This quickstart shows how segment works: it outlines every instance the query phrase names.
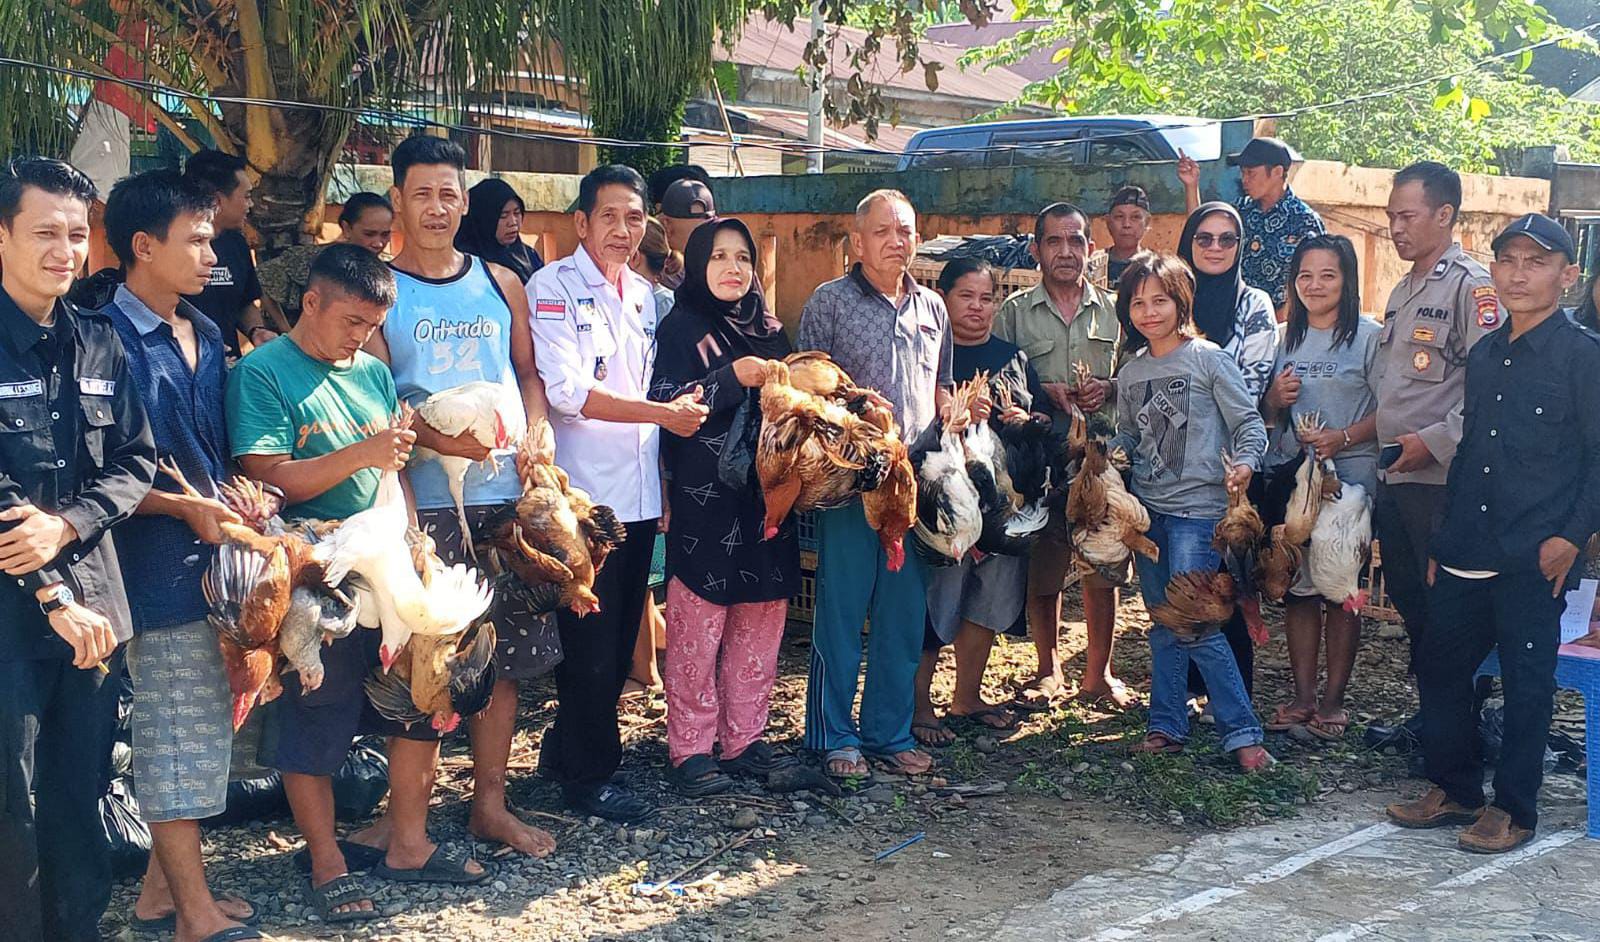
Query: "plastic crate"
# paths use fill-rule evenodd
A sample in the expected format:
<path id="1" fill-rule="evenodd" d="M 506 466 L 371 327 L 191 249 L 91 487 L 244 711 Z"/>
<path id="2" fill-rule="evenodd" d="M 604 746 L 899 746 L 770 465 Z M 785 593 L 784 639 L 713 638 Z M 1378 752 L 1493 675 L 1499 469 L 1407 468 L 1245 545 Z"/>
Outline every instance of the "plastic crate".
<path id="1" fill-rule="evenodd" d="M 801 624 L 810 625 L 814 619 L 816 600 L 816 574 L 817 558 L 815 550 L 802 550 L 800 560 L 800 591 L 790 600 L 787 616 L 788 621 Z"/>
<path id="2" fill-rule="evenodd" d="M 799 548 L 803 552 L 809 551 L 814 554 L 818 547 L 817 536 L 817 524 L 815 512 L 796 513 L 794 517 Z"/>

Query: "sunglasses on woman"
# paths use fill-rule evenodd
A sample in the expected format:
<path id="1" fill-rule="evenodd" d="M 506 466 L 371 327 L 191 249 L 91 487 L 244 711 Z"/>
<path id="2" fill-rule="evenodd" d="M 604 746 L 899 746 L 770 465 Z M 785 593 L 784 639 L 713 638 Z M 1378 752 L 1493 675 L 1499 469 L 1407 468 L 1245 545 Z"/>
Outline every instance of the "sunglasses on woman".
<path id="1" fill-rule="evenodd" d="M 1240 236 L 1230 233 L 1217 235 L 1207 232 L 1195 234 L 1193 242 L 1202 248 L 1209 249 L 1214 245 L 1226 249 L 1236 247 L 1241 241 Z"/>

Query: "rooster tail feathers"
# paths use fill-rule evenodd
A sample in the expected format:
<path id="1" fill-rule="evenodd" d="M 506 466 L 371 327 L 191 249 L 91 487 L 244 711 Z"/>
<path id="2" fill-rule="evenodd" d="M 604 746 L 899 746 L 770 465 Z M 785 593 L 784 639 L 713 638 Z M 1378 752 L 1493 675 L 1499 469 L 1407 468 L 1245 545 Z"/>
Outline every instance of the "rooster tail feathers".
<path id="1" fill-rule="evenodd" d="M 243 647 L 249 646 L 249 640 L 244 638 L 238 621 L 245 603 L 266 571 L 269 561 L 265 555 L 250 549 L 230 543 L 225 543 L 218 547 L 215 558 L 202 578 L 202 591 L 208 605 L 208 621 L 216 631 Z"/>

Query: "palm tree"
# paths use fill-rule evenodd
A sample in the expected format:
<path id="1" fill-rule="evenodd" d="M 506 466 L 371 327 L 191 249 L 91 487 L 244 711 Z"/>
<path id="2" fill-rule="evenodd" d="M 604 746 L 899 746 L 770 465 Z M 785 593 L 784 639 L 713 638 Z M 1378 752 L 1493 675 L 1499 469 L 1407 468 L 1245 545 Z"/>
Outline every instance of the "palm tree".
<path id="1" fill-rule="evenodd" d="M 421 100 L 446 113 L 467 103 L 473 91 L 498 88 L 517 68 L 539 69 L 561 54 L 544 36 L 563 36 L 569 68 L 586 82 L 597 136 L 635 140 L 676 140 L 685 102 L 709 77 L 714 39 L 723 29 L 735 34 L 747 11 L 741 0 L 0 0 L 0 56 L 69 68 L 78 76 L 0 64 L 0 154 L 24 148 L 64 152 L 74 128 L 64 117 L 87 93 L 83 74 L 108 75 L 103 63 L 113 49 L 142 65 L 147 81 L 195 95 L 189 99 L 131 89 L 129 94 L 192 151 L 201 145 L 191 128 L 200 127 L 218 149 L 244 156 L 258 180 L 252 222 L 262 237 L 265 256 L 307 239 L 320 220 L 323 195 L 360 108 L 402 108 Z M 306 105 L 267 107 L 213 99 L 283 100 Z M 650 154 L 634 154 L 632 163 L 651 160 Z"/>

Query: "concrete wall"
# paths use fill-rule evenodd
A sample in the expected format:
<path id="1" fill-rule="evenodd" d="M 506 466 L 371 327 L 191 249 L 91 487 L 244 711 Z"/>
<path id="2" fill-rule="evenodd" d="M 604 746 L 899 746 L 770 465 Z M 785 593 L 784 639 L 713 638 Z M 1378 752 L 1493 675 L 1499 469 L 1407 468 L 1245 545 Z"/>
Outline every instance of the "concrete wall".
<path id="1" fill-rule="evenodd" d="M 1056 200 L 1074 201 L 1093 214 L 1104 209 L 1115 189 L 1129 182 L 1143 186 L 1150 194 L 1154 218 L 1148 247 L 1173 251 L 1184 219 L 1184 201 L 1172 163 L 1152 163 L 1105 169 L 1073 170 L 1031 167 L 1020 168 L 728 178 L 715 183 L 719 211 L 744 219 L 761 242 L 764 281 L 777 314 L 793 325 L 807 297 L 817 285 L 847 270 L 849 228 L 855 203 L 871 190 L 887 187 L 905 191 L 919 211 L 918 226 L 922 237 L 1027 232 L 1037 209 Z M 1291 186 L 1322 214 L 1331 231 L 1351 237 L 1362 261 L 1363 308 L 1379 314 L 1390 288 L 1407 270 L 1388 241 L 1384 208 L 1394 171 L 1354 167 L 1332 162 L 1310 161 L 1297 168 Z M 1538 178 L 1464 176 L 1464 203 L 1459 233 L 1466 250 L 1485 258 L 1492 235 L 1516 216 L 1550 206 L 1550 182 Z M 523 232 L 548 260 L 570 253 L 577 243 L 569 210 L 577 195 L 577 179 L 572 176 L 510 173 L 502 175 L 524 196 L 528 209 Z M 357 189 L 388 190 L 388 168 L 361 166 L 340 190 L 330 194 L 327 221 L 337 218 L 337 201 Z M 1218 163 L 1202 168 L 1202 191 L 1207 197 L 1237 198 L 1237 175 Z M 1104 225 L 1096 219 L 1092 228 L 1096 243 L 1110 244 Z M 469 173 L 469 185 L 482 175 Z"/>

